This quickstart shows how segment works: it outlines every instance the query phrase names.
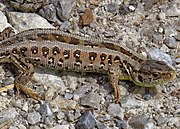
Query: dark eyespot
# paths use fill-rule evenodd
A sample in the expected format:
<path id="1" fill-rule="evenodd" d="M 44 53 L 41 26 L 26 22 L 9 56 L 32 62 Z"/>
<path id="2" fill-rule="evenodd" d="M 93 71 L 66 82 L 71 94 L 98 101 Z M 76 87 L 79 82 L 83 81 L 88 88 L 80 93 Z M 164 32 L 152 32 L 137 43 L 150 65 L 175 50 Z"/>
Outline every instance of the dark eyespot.
<path id="1" fill-rule="evenodd" d="M 141 75 L 138 75 L 138 80 L 141 82 L 143 82 L 143 79 Z"/>
<path id="2" fill-rule="evenodd" d="M 157 78 L 159 75 L 156 73 L 151 74 L 153 75 L 153 77 Z"/>

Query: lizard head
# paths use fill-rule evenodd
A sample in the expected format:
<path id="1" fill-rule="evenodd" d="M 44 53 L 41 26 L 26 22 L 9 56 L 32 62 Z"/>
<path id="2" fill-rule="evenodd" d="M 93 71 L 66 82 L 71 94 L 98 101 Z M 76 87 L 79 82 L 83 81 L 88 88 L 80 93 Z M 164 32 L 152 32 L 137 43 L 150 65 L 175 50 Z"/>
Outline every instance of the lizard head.
<path id="1" fill-rule="evenodd" d="M 142 64 L 138 72 L 132 76 L 132 79 L 136 85 L 142 86 L 145 87 L 152 87 L 156 85 L 165 83 L 171 81 L 176 77 L 176 73 L 174 69 L 164 62 L 163 61 L 151 60 L 147 60 L 146 62 Z"/>

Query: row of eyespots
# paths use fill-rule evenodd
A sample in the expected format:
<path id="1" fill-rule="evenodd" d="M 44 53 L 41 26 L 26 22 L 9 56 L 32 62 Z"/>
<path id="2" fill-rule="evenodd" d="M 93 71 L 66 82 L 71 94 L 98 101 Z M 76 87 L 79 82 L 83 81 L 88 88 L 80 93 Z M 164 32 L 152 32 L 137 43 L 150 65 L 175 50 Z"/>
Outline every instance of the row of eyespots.
<path id="1" fill-rule="evenodd" d="M 103 54 L 100 54 L 100 60 L 101 58 L 100 67 L 106 66 L 105 65 L 104 61 L 105 61 L 107 57 L 108 63 L 110 65 L 111 65 L 113 61 L 112 59 L 113 59 L 112 55 L 108 55 L 108 59 L 107 56 L 105 53 L 101 53 Z M 81 57 L 81 52 L 80 50 L 75 50 L 73 53 L 74 58 L 75 56 L 75 64 L 76 66 L 80 66 L 82 63 L 82 61 L 80 57 Z M 89 60 L 91 61 L 95 61 L 95 60 L 97 57 L 97 53 L 93 52 L 89 52 Z M 42 52 L 44 57 L 47 57 L 49 53 L 49 48 L 45 46 L 43 47 L 42 48 Z M 52 49 L 53 56 L 54 55 L 60 54 L 60 48 L 56 46 L 55 45 Z M 69 59 L 70 57 L 70 50 L 64 50 L 63 53 L 65 59 Z M 38 54 L 38 47 L 36 46 L 32 46 L 31 49 L 32 54 Z M 27 51 L 27 47 L 24 47 L 24 46 L 20 48 L 20 52 L 25 56 L 25 52 Z M 53 57 L 49 57 L 48 62 L 48 64 L 52 64 L 54 63 L 54 59 Z M 116 62 L 120 61 L 120 57 L 119 56 L 115 56 L 114 58 L 114 62 Z M 63 59 L 60 59 L 58 64 L 59 64 L 61 67 L 63 63 Z M 12 51 L 12 53 L 17 53 L 17 48 L 13 48 Z M 93 67 L 93 62 L 91 62 L 89 65 L 89 67 Z M 37 61 L 39 61 L 38 59 Z"/>

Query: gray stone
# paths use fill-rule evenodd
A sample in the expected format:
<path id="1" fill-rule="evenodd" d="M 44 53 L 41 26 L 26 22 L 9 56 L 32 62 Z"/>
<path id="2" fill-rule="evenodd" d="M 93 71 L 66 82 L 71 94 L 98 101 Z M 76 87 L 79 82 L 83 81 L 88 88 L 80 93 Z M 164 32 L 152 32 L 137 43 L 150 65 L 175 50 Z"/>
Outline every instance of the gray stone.
<path id="1" fill-rule="evenodd" d="M 0 3 L 0 10 L 4 10 L 6 7 L 3 3 Z"/>
<path id="2" fill-rule="evenodd" d="M 56 125 L 55 127 L 49 128 L 52 129 L 69 129 L 69 125 Z"/>
<path id="3" fill-rule="evenodd" d="M 0 11 L 0 19 L 1 17 L 0 24 L 0 32 L 1 32 L 7 27 L 11 27 L 11 26 L 8 22 L 6 17 L 2 11 Z"/>
<path id="4" fill-rule="evenodd" d="M 107 129 L 109 128 L 105 125 L 107 124 L 104 124 L 97 120 L 96 123 L 97 128 L 100 129 Z"/>
<path id="5" fill-rule="evenodd" d="M 75 90 L 78 84 L 77 81 L 76 73 L 68 73 L 68 75 L 62 77 L 64 83 L 66 87 L 71 88 L 69 89 Z"/>
<path id="6" fill-rule="evenodd" d="M 179 3 L 172 2 L 174 3 L 170 3 L 168 8 L 165 13 L 166 13 L 167 16 L 171 16 L 171 17 L 173 16 L 177 17 L 175 16 L 180 16 L 180 8 L 178 7 L 179 5 Z"/>
<path id="7" fill-rule="evenodd" d="M 47 125 L 51 125 L 53 120 L 53 114 L 51 109 L 49 105 L 50 104 L 45 103 L 43 104 L 42 104 L 40 108 L 39 107 L 38 111 L 41 115 L 41 118 L 42 122 L 46 124 Z"/>
<path id="8" fill-rule="evenodd" d="M 127 122 L 123 120 L 115 119 L 116 126 L 120 129 L 127 129 Z"/>
<path id="9" fill-rule="evenodd" d="M 144 100 L 150 100 L 152 96 L 152 94 L 148 92 L 145 92 L 142 97 Z"/>
<path id="10" fill-rule="evenodd" d="M 82 98 L 81 99 L 81 104 L 87 106 L 94 107 L 92 108 L 99 109 L 100 107 L 100 98 L 99 94 L 91 92 Z"/>
<path id="11" fill-rule="evenodd" d="M 56 9 L 53 4 L 48 4 L 50 5 L 45 6 L 41 9 L 40 10 L 38 13 L 39 14 L 43 17 L 47 19 L 48 21 L 56 23 L 60 23 L 60 22 L 57 17 L 56 13 Z"/>
<path id="12" fill-rule="evenodd" d="M 40 122 L 41 116 L 38 112 L 31 112 L 33 113 L 28 113 L 27 119 L 28 123 L 33 125 L 39 122 Z"/>
<path id="13" fill-rule="evenodd" d="M 76 119 L 80 117 L 81 115 L 80 110 L 76 110 L 75 112 L 74 119 Z"/>
<path id="14" fill-rule="evenodd" d="M 74 126 L 78 129 L 94 129 L 95 123 L 96 121 L 94 117 L 90 111 L 88 111 L 84 113 L 81 117 L 77 124 Z"/>
<path id="15" fill-rule="evenodd" d="M 168 117 L 164 117 L 161 115 L 156 115 L 154 118 L 157 124 L 158 125 L 162 125 L 166 123 L 168 119 L 166 118 Z"/>
<path id="16" fill-rule="evenodd" d="M 110 3 L 106 5 L 105 6 L 106 11 L 112 13 L 116 13 L 118 11 L 118 7 L 117 3 Z"/>
<path id="17" fill-rule="evenodd" d="M 73 98 L 73 94 L 69 93 L 65 93 L 64 98 L 68 99 L 72 99 Z"/>
<path id="18" fill-rule="evenodd" d="M 157 3 L 159 0 L 147 0 L 143 1 L 145 2 L 144 10 L 146 11 L 150 9 L 153 5 Z"/>
<path id="19" fill-rule="evenodd" d="M 18 114 L 19 116 L 18 112 L 16 112 L 15 108 L 10 108 L 10 109 L 3 111 L 0 112 L 0 124 L 5 122 L 11 120 L 15 119 L 17 116 Z"/>
<path id="20" fill-rule="evenodd" d="M 79 95 L 80 98 L 84 96 L 85 96 L 85 94 L 89 91 L 91 91 L 92 85 L 90 84 L 85 84 L 87 85 L 80 86 L 74 91 L 74 95 L 75 94 Z"/>
<path id="21" fill-rule="evenodd" d="M 61 109 L 66 109 L 67 110 L 72 109 L 76 109 L 77 102 L 73 100 L 69 100 L 61 97 L 59 96 L 56 97 L 56 98 L 52 100 L 52 104 L 57 106 Z"/>
<path id="22" fill-rule="evenodd" d="M 110 94 L 109 94 L 105 96 L 105 100 L 109 102 L 112 102 L 113 100 L 113 96 Z"/>
<path id="23" fill-rule="evenodd" d="M 124 115 L 122 109 L 119 104 L 113 104 L 115 103 L 109 105 L 107 111 L 108 109 L 108 113 L 114 117 L 118 117 L 122 119 L 124 118 Z"/>
<path id="24" fill-rule="evenodd" d="M 9 1 L 11 7 L 12 7 L 16 10 L 22 11 L 25 12 L 35 12 L 39 9 L 43 7 L 43 6 L 48 4 L 48 0 L 37 0 L 39 1 L 35 0 L 13 0 Z"/>
<path id="25" fill-rule="evenodd" d="M 171 37 L 175 36 L 177 32 L 176 31 L 174 27 L 168 26 L 170 27 L 166 27 L 165 29 L 165 33 L 164 31 L 166 37 Z"/>
<path id="26" fill-rule="evenodd" d="M 28 30 L 26 29 L 35 28 L 55 28 L 52 25 L 47 22 L 47 20 L 38 15 L 34 13 L 28 13 L 12 12 L 7 12 L 7 16 L 9 20 L 10 19 L 9 21 L 12 25 L 13 23 L 14 28 L 15 28 L 19 31 Z"/>
<path id="27" fill-rule="evenodd" d="M 26 112 L 28 112 L 28 103 L 26 102 L 25 101 L 22 107 L 22 110 Z"/>
<path id="28" fill-rule="evenodd" d="M 69 21 L 65 21 L 61 23 L 60 30 L 66 31 L 67 29 L 67 31 L 71 30 L 70 26 L 71 28 L 71 23 Z"/>
<path id="29" fill-rule="evenodd" d="M 170 55 L 167 54 L 163 52 L 163 51 L 156 48 L 153 48 L 149 50 L 148 53 L 149 58 L 152 59 L 156 60 L 163 61 L 172 66 L 172 60 L 170 56 Z"/>
<path id="30" fill-rule="evenodd" d="M 165 43 L 169 48 L 174 49 L 177 47 L 176 39 L 173 37 L 166 37 L 164 43 L 165 41 Z"/>
<path id="31" fill-rule="evenodd" d="M 160 12 L 157 17 L 157 19 L 161 20 L 165 20 L 166 16 L 167 15 L 163 12 Z"/>
<path id="32" fill-rule="evenodd" d="M 167 53 L 170 51 L 170 50 L 167 45 L 163 44 L 161 48 L 160 49 L 162 52 Z"/>
<path id="33" fill-rule="evenodd" d="M 121 101 L 121 105 L 123 109 L 127 108 L 128 109 L 133 109 L 143 107 L 147 107 L 148 106 L 147 103 L 145 103 L 142 101 L 136 99 L 129 96 L 124 96 L 123 98 L 122 96 L 120 103 Z"/>
<path id="34" fill-rule="evenodd" d="M 167 125 L 173 127 L 171 126 L 175 125 L 175 127 L 180 128 L 180 121 L 179 117 L 173 117 L 169 119 L 168 120 Z"/>
<path id="35" fill-rule="evenodd" d="M 119 13 L 122 15 L 126 15 L 130 12 L 126 6 L 124 4 L 120 4 L 119 7 Z"/>
<path id="36" fill-rule="evenodd" d="M 162 35 L 160 34 L 154 34 L 153 37 L 153 39 L 152 39 L 154 43 L 162 43 L 163 39 Z"/>
<path id="37" fill-rule="evenodd" d="M 74 116 L 70 111 L 67 115 L 67 118 L 69 122 L 73 122 L 74 120 Z"/>
<path id="38" fill-rule="evenodd" d="M 61 111 L 60 110 L 57 114 L 57 118 L 60 120 L 64 118 L 65 117 L 65 113 Z"/>
<path id="39" fill-rule="evenodd" d="M 64 92 L 66 88 L 61 78 L 58 76 L 56 75 L 58 74 L 57 71 L 51 70 L 37 69 L 37 72 L 34 74 L 33 79 L 35 81 L 40 83 L 45 86 L 49 87 L 46 93 L 45 94 L 45 100 L 50 101 L 52 101 L 52 99 L 54 95 L 55 91 L 57 93 L 59 91 Z"/>
<path id="40" fill-rule="evenodd" d="M 180 64 L 180 58 L 176 58 L 175 61 L 177 64 Z"/>
<path id="41" fill-rule="evenodd" d="M 65 0 L 49 0 L 51 4 L 52 3 L 55 7 L 57 12 L 56 13 L 61 20 L 65 21 L 69 19 L 70 17 L 71 12 L 74 6 L 75 6 L 75 2 L 77 1 L 73 0 L 67 0 L 69 1 Z"/>
<path id="42" fill-rule="evenodd" d="M 154 129 L 155 126 L 151 119 L 150 119 L 145 115 L 138 115 L 134 116 L 130 119 L 129 124 L 133 129 Z"/>
<path id="43" fill-rule="evenodd" d="M 100 121 L 110 121 L 115 118 L 112 117 L 112 116 L 107 113 L 107 114 L 104 115 L 97 119 Z"/>

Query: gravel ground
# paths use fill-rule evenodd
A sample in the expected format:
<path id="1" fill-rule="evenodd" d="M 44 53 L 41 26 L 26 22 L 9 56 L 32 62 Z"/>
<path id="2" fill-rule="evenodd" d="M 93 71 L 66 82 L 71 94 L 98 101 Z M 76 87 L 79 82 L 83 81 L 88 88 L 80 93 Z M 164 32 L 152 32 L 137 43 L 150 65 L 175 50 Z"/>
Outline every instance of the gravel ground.
<path id="1" fill-rule="evenodd" d="M 120 81 L 119 84 L 121 91 L 121 101 L 117 105 L 113 101 L 113 93 L 106 76 L 100 74 L 68 72 L 37 68 L 33 77 L 33 81 L 28 83 L 28 86 L 41 95 L 44 94 L 46 101 L 40 103 L 28 97 L 23 94 L 17 95 L 15 89 L 11 89 L 5 92 L 0 93 L 0 128 L 3 129 L 83 129 L 176 129 L 180 128 L 180 46 L 180 1 L 178 0 L 125 0 L 95 0 L 65 0 L 22 0 L 0 0 L 0 32 L 6 27 L 11 26 L 18 32 L 31 28 L 57 28 L 66 32 L 73 33 L 83 36 L 88 36 L 109 39 L 122 44 L 136 51 L 142 48 L 146 48 L 148 58 L 151 58 L 165 61 L 176 69 L 177 73 L 177 78 L 173 81 L 163 85 L 158 86 L 152 89 L 147 89 L 134 86 L 133 83 Z M 2 65 L 0 67 L 0 86 L 5 86 L 13 83 L 14 79 L 17 75 L 17 69 L 11 64 Z"/>

